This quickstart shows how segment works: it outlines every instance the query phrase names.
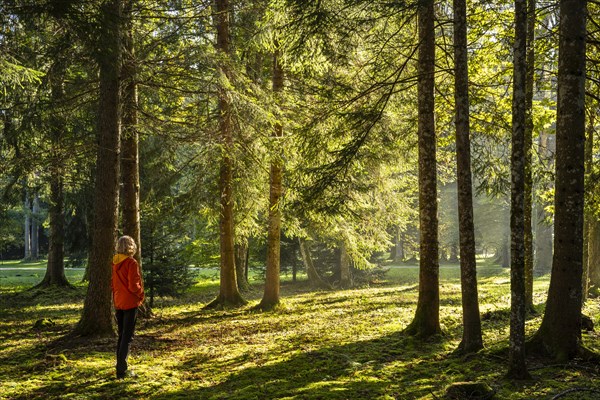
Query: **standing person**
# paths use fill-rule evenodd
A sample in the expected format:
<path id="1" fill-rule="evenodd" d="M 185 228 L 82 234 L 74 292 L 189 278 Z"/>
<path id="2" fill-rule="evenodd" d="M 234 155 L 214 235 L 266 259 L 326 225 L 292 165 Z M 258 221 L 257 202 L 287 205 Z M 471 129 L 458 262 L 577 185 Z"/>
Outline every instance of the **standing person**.
<path id="1" fill-rule="evenodd" d="M 134 377 L 135 375 L 132 371 L 128 371 L 128 366 L 127 361 L 130 348 L 130 344 L 133 338 L 138 308 L 144 300 L 144 291 L 138 263 L 133 257 L 137 250 L 136 242 L 129 236 L 123 236 L 118 239 L 116 253 L 113 258 L 112 271 L 112 290 L 118 328 L 118 333 L 116 375 L 117 379 L 122 379 L 127 376 Z"/>

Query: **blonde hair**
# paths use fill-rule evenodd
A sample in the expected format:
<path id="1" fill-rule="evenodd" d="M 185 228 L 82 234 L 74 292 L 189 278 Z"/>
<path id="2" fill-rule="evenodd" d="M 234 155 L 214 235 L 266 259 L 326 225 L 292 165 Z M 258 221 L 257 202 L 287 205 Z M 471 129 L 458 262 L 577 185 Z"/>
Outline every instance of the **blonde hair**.
<path id="1" fill-rule="evenodd" d="M 137 247 L 135 242 L 133 238 L 125 235 L 126 236 L 121 236 L 118 240 L 116 248 L 116 252 L 119 254 L 123 254 L 131 256 L 135 255 L 137 251 Z"/>

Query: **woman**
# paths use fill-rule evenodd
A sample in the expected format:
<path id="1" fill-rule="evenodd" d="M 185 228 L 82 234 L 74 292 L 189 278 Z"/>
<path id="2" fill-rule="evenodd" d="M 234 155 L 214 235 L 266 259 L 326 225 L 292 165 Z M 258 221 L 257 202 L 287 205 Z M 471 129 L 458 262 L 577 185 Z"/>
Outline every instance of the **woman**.
<path id="1" fill-rule="evenodd" d="M 117 379 L 122 379 L 128 376 L 136 376 L 128 368 L 127 361 L 131 342 L 133 338 L 138 308 L 142 303 L 144 299 L 144 291 L 138 263 L 133 257 L 137 250 L 136 242 L 129 236 L 123 236 L 118 239 L 116 253 L 113 258 L 112 271 L 112 286 L 114 306 L 115 306 L 118 331 L 116 375 Z"/>

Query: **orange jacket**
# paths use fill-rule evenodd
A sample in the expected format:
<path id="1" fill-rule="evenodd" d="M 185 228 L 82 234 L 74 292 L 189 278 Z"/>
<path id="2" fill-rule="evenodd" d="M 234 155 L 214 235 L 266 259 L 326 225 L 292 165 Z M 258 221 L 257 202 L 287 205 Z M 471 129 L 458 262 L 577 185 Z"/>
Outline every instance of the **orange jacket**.
<path id="1" fill-rule="evenodd" d="M 112 280 L 111 284 L 113 293 L 113 298 L 115 309 L 122 310 L 128 310 L 140 306 L 144 299 L 144 291 L 139 268 L 137 261 L 133 258 L 123 254 L 117 254 L 113 257 L 112 272 Z"/>

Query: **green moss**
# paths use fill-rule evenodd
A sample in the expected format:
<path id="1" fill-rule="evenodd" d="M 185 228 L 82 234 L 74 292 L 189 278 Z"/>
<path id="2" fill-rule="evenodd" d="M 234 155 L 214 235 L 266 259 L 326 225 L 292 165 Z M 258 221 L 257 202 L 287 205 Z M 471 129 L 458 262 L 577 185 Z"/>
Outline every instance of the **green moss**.
<path id="1" fill-rule="evenodd" d="M 413 267 L 390 268 L 385 284 L 351 290 L 309 292 L 304 285 L 282 285 L 282 304 L 269 313 L 253 310 L 262 297 L 262 287 L 257 284 L 245 296 L 249 303 L 239 308 L 219 310 L 202 310 L 217 293 L 218 281 L 207 274 L 184 298 L 158 298 L 155 319 L 140 319 L 130 362 L 140 378 L 130 381 L 114 381 L 114 339 L 65 338 L 79 319 L 86 287 L 79 286 L 74 290 L 29 291 L 13 286 L 3 286 L 0 290 L 0 398 L 67 399 L 141 398 L 154 399 L 425 399 L 444 396 L 446 388 L 454 382 L 479 381 L 491 386 L 499 399 L 546 398 L 572 387 L 600 388 L 595 368 L 580 368 L 576 365 L 541 368 L 540 360 L 530 360 L 534 381 L 519 385 L 505 380 L 508 334 L 509 283 L 507 271 L 493 267 L 479 266 L 481 311 L 491 316 L 483 321 L 485 351 L 466 357 L 456 357 L 451 354 L 460 341 L 462 331 L 458 267 L 446 266 L 441 269 L 441 320 L 445 336 L 423 341 L 400 334 L 413 318 L 417 300 L 417 269 Z M 540 322 L 548 280 L 546 276 L 534 282 L 540 315 L 528 319 L 527 330 L 532 333 Z M 600 339 L 596 333 L 584 334 L 584 343 L 591 349 L 600 350 Z M 593 298 L 584 307 L 597 325 L 599 300 Z M 55 323 L 40 330 L 32 329 L 36 321 L 47 319 Z"/>

